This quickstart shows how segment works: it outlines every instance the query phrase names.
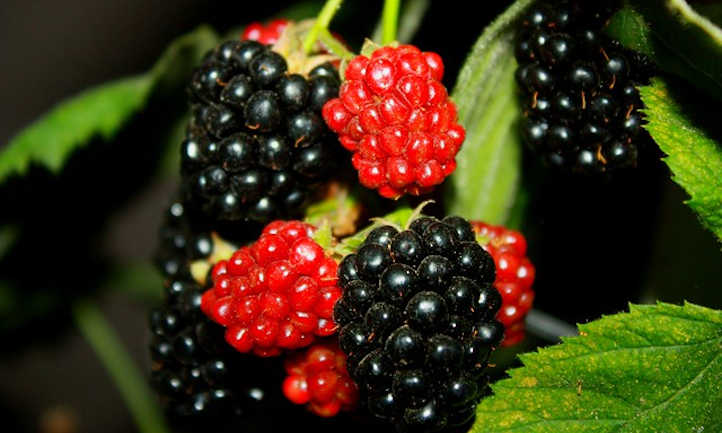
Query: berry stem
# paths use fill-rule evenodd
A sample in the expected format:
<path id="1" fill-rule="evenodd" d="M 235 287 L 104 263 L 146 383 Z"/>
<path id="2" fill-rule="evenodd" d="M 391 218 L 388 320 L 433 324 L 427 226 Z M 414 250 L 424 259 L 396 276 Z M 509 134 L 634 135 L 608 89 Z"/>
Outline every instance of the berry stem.
<path id="1" fill-rule="evenodd" d="M 323 29 L 327 29 L 333 17 L 340 7 L 343 0 L 327 0 L 303 42 L 303 49 L 306 54 L 310 54 L 316 41 L 319 37 Z"/>
<path id="2" fill-rule="evenodd" d="M 398 19 L 400 7 L 400 0 L 385 0 L 382 15 L 382 45 L 386 45 L 394 41 L 397 35 Z"/>
<path id="3" fill-rule="evenodd" d="M 329 31 L 329 30 L 325 28 L 320 31 L 319 38 L 329 51 L 343 60 L 348 60 L 352 59 L 355 55 L 354 53 L 347 49 L 345 45 L 337 40 Z"/>
<path id="4" fill-rule="evenodd" d="M 78 301 L 73 305 L 72 313 L 75 324 L 80 332 L 93 349 L 117 387 L 137 425 L 140 433 L 168 433 L 169 431 L 164 421 L 163 415 L 146 384 L 142 374 L 138 370 L 115 333 L 97 306 L 88 301 Z"/>

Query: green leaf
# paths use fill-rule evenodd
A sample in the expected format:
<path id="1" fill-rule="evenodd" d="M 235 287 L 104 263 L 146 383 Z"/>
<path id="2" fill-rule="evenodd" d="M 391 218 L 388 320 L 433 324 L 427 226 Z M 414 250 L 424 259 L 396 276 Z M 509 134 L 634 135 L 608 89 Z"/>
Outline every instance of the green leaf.
<path id="1" fill-rule="evenodd" d="M 182 86 L 200 57 L 217 42 L 217 37 L 213 31 L 205 26 L 176 40 L 166 51 L 149 72 L 139 75 L 118 80 L 89 89 L 59 104 L 48 113 L 15 136 L 0 155 L 0 183 L 13 174 L 23 175 L 32 163 L 41 165 L 53 172 L 58 172 L 73 151 L 86 144 L 96 137 L 108 140 L 114 137 L 136 112 L 142 109 L 154 94 L 162 92 L 175 92 Z"/>
<path id="2" fill-rule="evenodd" d="M 496 224 L 504 223 L 514 203 L 520 177 L 521 152 L 517 124 L 520 112 L 516 91 L 514 73 L 517 66 L 513 53 L 514 23 L 533 0 L 518 0 L 493 22 L 478 39 L 462 68 L 451 96 L 457 104 L 460 122 L 466 129 L 466 140 L 457 157 L 458 168 L 446 183 L 446 204 L 448 213 Z"/>
<path id="3" fill-rule="evenodd" d="M 633 8 L 626 6 L 613 15 L 605 31 L 618 40 L 625 46 L 633 50 L 641 52 L 651 57 L 654 57 L 654 47 L 653 36 L 650 29 L 643 16 Z"/>
<path id="4" fill-rule="evenodd" d="M 648 122 L 645 127 L 661 149 L 667 155 L 663 159 L 672 171 L 674 181 L 684 188 L 691 198 L 686 202 L 699 216 L 702 224 L 722 240 L 722 149 L 721 145 L 722 133 L 718 113 L 709 113 L 710 104 L 700 103 L 699 95 L 689 95 L 683 96 L 673 93 L 667 83 L 660 79 L 655 79 L 651 85 L 640 89 Z"/>
<path id="5" fill-rule="evenodd" d="M 618 21 L 609 31 L 613 36 L 618 38 L 634 49 L 640 49 L 640 45 L 645 48 L 640 50 L 652 57 L 662 70 L 681 76 L 695 86 L 712 94 L 722 100 L 722 30 L 713 22 L 693 9 L 683 0 L 628 0 L 629 8 L 623 13 L 628 16 L 639 15 L 626 22 L 636 32 L 644 35 L 650 39 L 629 44 L 632 35 Z M 646 25 L 647 30 L 639 30 Z"/>
<path id="6" fill-rule="evenodd" d="M 477 408 L 477 418 L 471 432 L 498 433 L 505 432 L 604 433 L 717 432 L 722 424 L 722 312 L 690 304 L 679 306 L 661 303 L 656 305 L 630 306 L 630 312 L 611 316 L 580 326 L 580 336 L 565 338 L 562 344 L 521 356 L 524 367 L 509 371 L 511 377 L 491 385 L 495 395 L 483 401 Z"/>

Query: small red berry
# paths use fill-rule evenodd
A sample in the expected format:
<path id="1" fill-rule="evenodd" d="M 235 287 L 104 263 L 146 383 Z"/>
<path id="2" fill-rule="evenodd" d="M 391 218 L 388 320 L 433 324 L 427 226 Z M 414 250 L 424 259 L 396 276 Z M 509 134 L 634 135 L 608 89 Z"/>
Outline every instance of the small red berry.
<path id="1" fill-rule="evenodd" d="M 288 26 L 289 21 L 285 19 L 277 19 L 267 23 L 265 26 L 259 22 L 254 22 L 247 25 L 241 36 L 241 40 L 254 40 L 266 45 L 272 45 L 276 43 L 283 31 Z"/>
<path id="2" fill-rule="evenodd" d="M 494 284 L 502 298 L 502 305 L 497 315 L 497 319 L 505 325 L 505 335 L 502 345 L 507 346 L 513 345 L 524 339 L 524 320 L 533 303 L 534 295 L 532 287 L 535 276 L 535 269 L 530 260 L 526 257 L 527 245 L 526 239 L 520 232 L 508 229 L 502 226 L 495 226 L 479 222 L 472 222 L 475 231 L 479 237 L 487 240 L 484 247 L 492 256 L 496 265 L 496 279 Z"/>
<path id="3" fill-rule="evenodd" d="M 359 401 L 358 389 L 346 370 L 346 356 L 335 342 L 317 342 L 303 352 L 298 352 L 288 358 L 285 363 L 285 368 L 288 375 L 283 384 L 283 393 L 290 401 L 296 404 L 306 404 L 310 411 L 322 417 L 333 417 L 340 411 L 349 411 L 354 409 Z"/>
<path id="4" fill-rule="evenodd" d="M 342 146 L 354 153 L 351 161 L 358 172 L 360 183 L 368 188 L 375 189 L 384 197 L 397 198 L 404 194 L 418 195 L 428 193 L 457 168 L 454 159 L 465 137 L 464 129 L 458 122 L 456 107 L 448 98 L 448 93 L 440 81 L 444 71 L 442 59 L 436 53 L 422 52 L 412 45 L 401 45 L 396 47 L 387 46 L 379 48 L 368 57 L 361 55 L 354 58 L 348 63 L 338 97 L 327 102 L 322 113 L 329 128 L 338 134 Z"/>
<path id="5" fill-rule="evenodd" d="M 334 306 L 341 294 L 336 277 L 337 265 L 311 237 L 314 231 L 314 227 L 299 221 L 275 221 L 266 226 L 256 242 L 235 252 L 228 260 L 221 260 L 214 267 L 212 273 L 213 286 L 202 295 L 201 309 L 211 319 L 227 328 L 225 336 L 228 343 L 240 352 L 252 352 L 260 356 L 275 356 L 283 349 L 296 349 L 311 344 L 316 337 L 326 337 L 336 332 L 337 326 L 332 319 Z"/>

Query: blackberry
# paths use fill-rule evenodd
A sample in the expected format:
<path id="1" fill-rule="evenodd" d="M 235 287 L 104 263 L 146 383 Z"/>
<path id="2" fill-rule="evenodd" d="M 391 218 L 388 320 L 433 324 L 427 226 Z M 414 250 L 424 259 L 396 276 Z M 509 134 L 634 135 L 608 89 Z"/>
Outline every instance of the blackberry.
<path id="1" fill-rule="evenodd" d="M 270 394 L 280 385 L 282 378 L 274 374 L 267 364 L 259 359 L 238 354 L 225 344 L 223 328 L 203 316 L 199 310 L 201 294 L 200 287 L 192 281 L 186 279 L 184 290 L 180 296 L 172 298 L 161 307 L 154 309 L 150 315 L 152 338 L 150 349 L 152 361 L 151 383 L 158 393 L 169 417 L 176 420 L 188 419 L 205 420 L 216 417 L 231 421 L 236 417 L 254 414 L 269 407 Z M 261 375 L 253 373 L 260 370 L 268 372 Z"/>
<path id="2" fill-rule="evenodd" d="M 311 199 L 321 183 L 333 174 L 337 140 L 322 121 L 321 109 L 325 102 L 337 96 L 340 83 L 337 71 L 328 63 L 311 70 L 307 77 L 289 71 L 285 58 L 257 41 L 226 41 L 207 54 L 203 63 L 195 72 L 188 90 L 193 114 L 186 137 L 181 146 L 182 175 L 186 202 L 213 220 L 267 222 L 278 217 L 289 218 L 300 216 L 306 203 Z"/>
<path id="3" fill-rule="evenodd" d="M 654 73 L 652 62 L 642 54 L 623 48 L 620 43 L 606 36 L 603 31 L 608 20 L 619 7 L 619 1 L 609 0 L 592 4 L 578 0 L 541 1 L 532 6 L 521 21 L 515 44 L 515 55 L 519 63 L 516 76 L 522 94 L 524 119 L 521 128 L 523 140 L 547 165 L 561 170 L 587 174 L 600 173 L 636 166 L 638 149 L 647 139 L 640 110 L 642 102 L 636 89 L 638 85 L 647 84 Z"/>
<path id="4" fill-rule="evenodd" d="M 475 234 L 469 222 L 459 217 L 448 217 L 440 221 L 434 218 L 422 217 L 414 221 L 408 230 L 399 231 L 389 225 L 372 230 L 356 253 L 346 256 L 338 267 L 338 280 L 344 292 L 334 309 L 334 319 L 341 326 L 339 342 L 347 357 L 347 369 L 357 383 L 371 413 L 377 417 L 392 422 L 399 431 L 436 431 L 465 424 L 473 418 L 476 405 L 486 389 L 485 368 L 490 351 L 502 340 L 504 327 L 494 319 L 501 304 L 501 296 L 494 287 L 495 269 L 493 258 L 475 241 Z"/>
<path id="5" fill-rule="evenodd" d="M 165 277 L 166 294 L 164 303 L 150 312 L 150 327 L 152 335 L 150 350 L 152 362 L 151 381 L 171 419 L 185 423 L 193 419 L 205 427 L 211 419 L 232 425 L 239 416 L 259 415 L 281 403 L 280 393 L 276 392 L 282 381 L 281 368 L 269 369 L 268 362 L 238 354 L 224 342 L 224 328 L 208 320 L 200 311 L 202 287 L 192 276 L 190 270 L 192 261 L 209 258 L 217 246 L 203 224 L 189 214 L 181 202 L 177 201 L 170 205 L 165 222 L 160 232 L 161 241 L 158 253 L 158 264 Z M 260 370 L 280 373 L 259 375 L 253 373 Z"/>

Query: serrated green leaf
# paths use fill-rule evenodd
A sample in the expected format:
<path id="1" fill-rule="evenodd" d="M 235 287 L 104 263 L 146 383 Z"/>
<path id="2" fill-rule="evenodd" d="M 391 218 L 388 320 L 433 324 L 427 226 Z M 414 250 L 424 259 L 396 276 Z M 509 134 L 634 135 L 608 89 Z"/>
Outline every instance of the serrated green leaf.
<path id="1" fill-rule="evenodd" d="M 660 148 L 667 155 L 663 159 L 672 171 L 674 181 L 684 188 L 691 198 L 686 202 L 699 216 L 702 224 L 722 240 L 722 148 L 721 144 L 722 132 L 719 122 L 719 110 L 710 114 L 713 104 L 700 103 L 698 95 L 694 95 L 694 100 L 672 93 L 667 83 L 661 79 L 655 79 L 651 85 L 640 89 L 648 122 L 645 127 Z"/>
<path id="2" fill-rule="evenodd" d="M 458 167 L 446 184 L 446 197 L 447 213 L 497 224 L 504 223 L 514 202 L 520 178 L 521 151 L 520 138 L 516 127 L 520 111 L 517 98 L 514 74 L 517 64 L 513 55 L 514 23 L 533 0 L 518 0 L 493 22 L 478 39 L 462 68 L 451 96 L 458 106 L 460 123 L 466 128 L 466 140 L 456 159 Z"/>
<path id="3" fill-rule="evenodd" d="M 652 36 L 646 43 L 646 50 L 641 50 L 652 57 L 662 70 L 678 75 L 700 89 L 710 92 L 718 98 L 722 100 L 722 30 L 714 23 L 696 11 L 683 0 L 628 0 L 628 9 L 637 13 L 643 20 L 636 19 L 627 23 L 638 29 L 644 24 L 648 28 L 640 33 Z M 616 25 L 609 30 L 613 36 L 621 40 L 634 36 L 625 32 L 623 28 Z"/>
<path id="4" fill-rule="evenodd" d="M 626 6 L 621 9 L 613 15 L 605 31 L 611 35 L 626 47 L 633 50 L 641 52 L 651 57 L 654 57 L 654 43 L 651 31 L 643 16 L 633 8 Z"/>
<path id="5" fill-rule="evenodd" d="M 156 92 L 177 91 L 205 51 L 213 47 L 217 41 L 216 33 L 207 27 L 201 27 L 173 42 L 150 71 L 144 74 L 118 80 L 89 89 L 61 103 L 14 137 L 0 155 L 0 183 L 13 174 L 23 175 L 31 164 L 41 165 L 53 172 L 59 171 L 72 152 L 96 137 L 108 140 L 118 133 L 134 114 L 143 108 Z"/>
<path id="6" fill-rule="evenodd" d="M 495 395 L 483 401 L 477 408 L 477 418 L 471 432 L 488 433 L 514 432 L 533 433 L 541 432 L 568 433 L 638 433 L 709 432 L 718 431 L 722 421 L 722 312 L 690 304 L 679 306 L 661 303 L 656 305 L 630 306 L 630 312 L 611 316 L 580 326 L 580 337 L 565 338 L 562 344 L 521 356 L 524 367 L 509 371 L 511 378 L 500 381 L 492 386 Z"/>

